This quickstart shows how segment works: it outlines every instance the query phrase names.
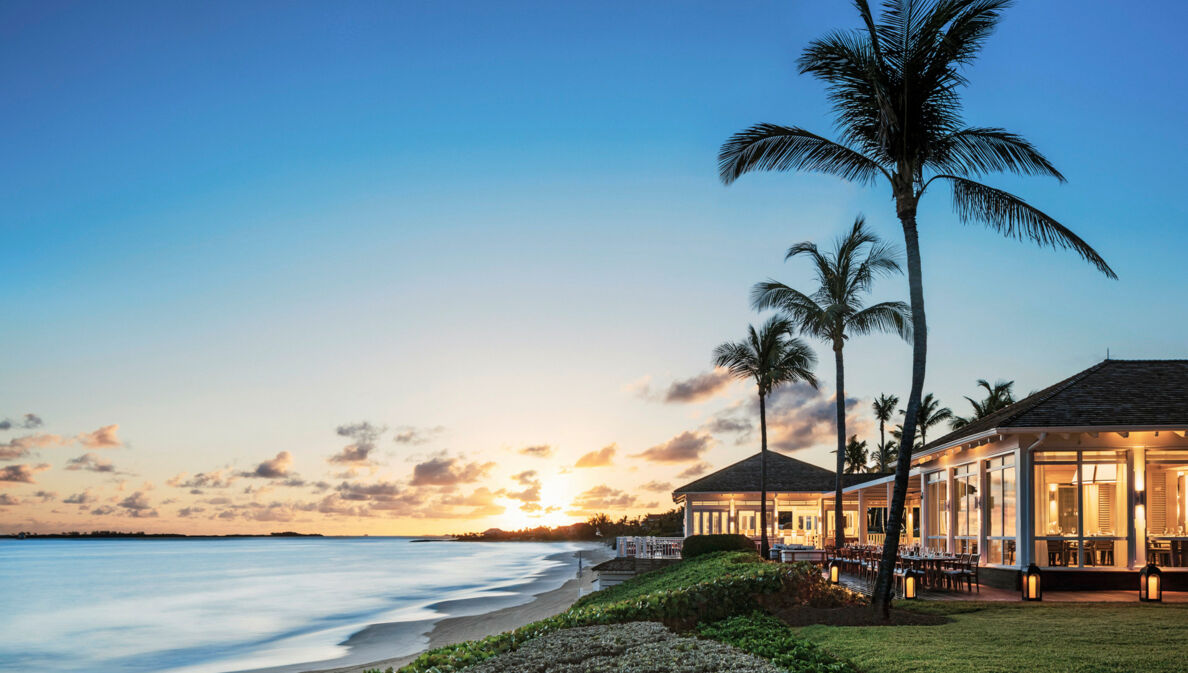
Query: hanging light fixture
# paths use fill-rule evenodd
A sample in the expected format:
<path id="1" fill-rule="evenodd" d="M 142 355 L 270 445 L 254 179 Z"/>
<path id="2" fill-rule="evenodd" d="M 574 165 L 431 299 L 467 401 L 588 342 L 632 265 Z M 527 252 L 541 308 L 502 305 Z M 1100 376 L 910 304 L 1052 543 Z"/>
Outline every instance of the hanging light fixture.
<path id="1" fill-rule="evenodd" d="M 1021 575 L 1022 585 L 1022 600 L 1027 601 L 1042 601 L 1042 583 L 1040 570 L 1036 564 L 1032 563 L 1028 567 Z"/>
<path id="2" fill-rule="evenodd" d="M 1140 601 L 1145 602 L 1162 602 L 1161 571 L 1154 563 L 1149 563 L 1139 574 L 1140 581 L 1139 596 Z"/>

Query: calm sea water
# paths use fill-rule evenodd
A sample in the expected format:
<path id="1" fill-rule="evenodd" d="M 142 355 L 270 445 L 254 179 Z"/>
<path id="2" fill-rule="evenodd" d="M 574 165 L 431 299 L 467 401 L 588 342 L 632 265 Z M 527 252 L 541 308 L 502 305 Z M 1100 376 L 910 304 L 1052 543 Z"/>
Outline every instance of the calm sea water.
<path id="1" fill-rule="evenodd" d="M 0 671 L 50 673 L 59 671 L 212 673 L 331 659 L 348 654 L 341 642 L 370 623 L 430 621 L 458 611 L 474 613 L 502 604 L 526 602 L 532 594 L 555 588 L 573 575 L 572 560 L 558 555 L 580 549 L 577 544 L 414 542 L 407 538 L 255 538 L 251 539 L 137 540 L 0 540 Z M 398 657 L 422 648 L 424 640 L 410 632 L 404 650 L 387 654 Z M 444 601 L 462 601 L 446 607 L 432 607 Z"/>

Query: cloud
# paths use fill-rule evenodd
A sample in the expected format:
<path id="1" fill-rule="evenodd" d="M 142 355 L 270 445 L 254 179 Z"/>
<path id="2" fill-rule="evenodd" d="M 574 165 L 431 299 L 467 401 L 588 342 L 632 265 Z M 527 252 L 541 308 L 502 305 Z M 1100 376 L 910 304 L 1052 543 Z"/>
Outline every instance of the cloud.
<path id="1" fill-rule="evenodd" d="M 384 481 L 367 484 L 363 484 L 344 481 L 335 489 L 343 500 L 366 501 L 392 501 L 402 494 L 402 490 L 393 482 Z"/>
<path id="2" fill-rule="evenodd" d="M 434 517 L 453 518 L 478 518 L 501 515 L 506 511 L 506 507 L 496 504 L 497 493 L 491 492 L 487 487 L 480 487 L 469 493 L 443 497 L 440 501 L 441 505 L 451 507 L 470 508 L 464 511 L 446 511 L 439 508 L 434 512 Z"/>
<path id="3" fill-rule="evenodd" d="M 491 468 L 495 466 L 494 462 L 481 463 L 475 462 L 464 462 L 458 458 L 451 458 L 441 454 L 427 461 L 415 465 L 411 484 L 415 486 L 429 485 L 438 486 L 450 486 L 463 483 L 472 483 L 484 477 Z"/>
<path id="4" fill-rule="evenodd" d="M 580 457 L 574 467 L 585 468 L 603 467 L 613 465 L 612 460 L 617 450 L 617 444 L 613 443 L 598 450 L 590 452 Z"/>
<path id="5" fill-rule="evenodd" d="M 712 371 L 703 373 L 688 379 L 674 381 L 669 387 L 664 396 L 664 401 L 670 403 L 691 403 L 704 401 L 725 390 L 733 380 L 728 371 L 720 367 Z"/>
<path id="6" fill-rule="evenodd" d="M 224 470 L 222 469 L 203 473 L 197 473 L 189 478 L 187 473 L 181 473 L 166 481 L 167 485 L 174 487 L 192 489 L 215 488 L 225 488 L 230 486 L 237 477 L 230 469 Z"/>
<path id="7" fill-rule="evenodd" d="M 374 464 L 370 457 L 371 452 L 376 448 L 376 443 L 386 428 L 375 426 L 367 422 L 354 423 L 356 424 L 343 425 L 336 428 L 336 433 L 340 436 L 351 438 L 353 442 L 344 447 L 341 451 L 327 459 L 331 463 L 358 466 L 366 466 Z"/>
<path id="8" fill-rule="evenodd" d="M 661 482 L 653 480 L 640 486 L 639 488 L 648 491 L 665 492 L 673 490 L 670 482 Z"/>
<path id="9" fill-rule="evenodd" d="M 58 435 L 50 434 L 37 434 L 15 438 L 5 443 L 0 443 L 0 460 L 13 460 L 27 456 L 33 449 L 53 447 L 64 445 L 69 442 Z"/>
<path id="10" fill-rule="evenodd" d="M 99 499 L 93 495 L 90 489 L 86 489 L 82 492 L 73 494 L 64 499 L 63 502 L 69 504 L 76 504 L 83 505 L 95 502 Z"/>
<path id="11" fill-rule="evenodd" d="M 56 499 L 58 494 L 54 492 L 42 490 L 38 490 L 32 495 L 35 497 L 40 499 L 43 503 L 52 501 Z"/>
<path id="12" fill-rule="evenodd" d="M 33 466 L 27 464 L 11 465 L 0 469 L 0 481 L 5 482 L 32 483 L 36 483 L 33 478 L 34 474 L 49 469 L 51 465 L 44 463 Z"/>
<path id="13" fill-rule="evenodd" d="M 284 478 L 290 476 L 293 457 L 291 453 L 287 451 L 280 451 L 273 459 L 265 460 L 256 467 L 254 471 L 246 472 L 241 472 L 240 476 L 252 478 L 266 478 L 271 479 Z"/>
<path id="14" fill-rule="evenodd" d="M 506 497 L 528 503 L 539 502 L 542 485 L 535 470 L 529 470 L 511 476 L 519 485 L 526 487 L 523 491 L 515 492 L 506 492 Z"/>
<path id="15" fill-rule="evenodd" d="M 535 445 L 533 446 L 529 446 L 519 449 L 518 454 L 534 457 L 545 458 L 553 456 L 553 448 L 549 445 Z"/>
<path id="16" fill-rule="evenodd" d="M 116 473 L 115 467 L 112 462 L 93 452 L 89 452 L 68 461 L 65 469 L 71 471 L 84 470 L 103 473 Z"/>
<path id="17" fill-rule="evenodd" d="M 114 514 L 118 511 L 115 507 L 111 506 L 100 506 L 90 510 L 90 513 L 95 516 L 101 516 Z"/>
<path id="18" fill-rule="evenodd" d="M 691 478 L 699 476 L 708 471 L 711 467 L 708 463 L 702 462 L 698 462 L 678 474 L 678 478 Z"/>
<path id="19" fill-rule="evenodd" d="M 621 388 L 622 391 L 630 395 L 643 399 L 651 399 L 651 375 L 646 375 L 638 379 L 623 385 Z"/>
<path id="20" fill-rule="evenodd" d="M 421 445 L 429 442 L 445 431 L 444 426 L 439 426 L 421 428 L 414 426 L 405 425 L 397 427 L 393 439 L 397 443 L 411 445 Z"/>
<path id="21" fill-rule="evenodd" d="M 740 401 L 713 414 L 708 421 L 703 424 L 700 429 L 717 436 L 726 435 L 734 435 L 734 445 L 743 444 L 751 438 L 755 425 L 750 417 L 742 414 L 749 414 L 751 410 L 741 401 Z"/>
<path id="22" fill-rule="evenodd" d="M 640 458 L 652 462 L 670 463 L 696 461 L 704 451 L 708 450 L 713 442 L 712 436 L 706 433 L 685 431 L 662 444 L 650 448 L 638 454 L 633 454 L 632 457 Z"/>
<path id="23" fill-rule="evenodd" d="M 568 514 L 577 516 L 609 509 L 624 509 L 634 506 L 637 501 L 636 497 L 623 491 L 614 489 L 604 484 L 596 486 L 583 492 L 577 496 L 571 505 L 571 510 Z"/>
<path id="24" fill-rule="evenodd" d="M 0 493 L 0 506 L 13 506 L 18 505 L 22 502 L 17 498 L 12 496 L 7 493 Z"/>
<path id="25" fill-rule="evenodd" d="M 89 448 L 97 449 L 112 448 L 123 446 L 117 435 L 119 424 L 111 424 L 100 428 L 89 433 L 80 433 L 76 438 L 78 442 Z"/>
<path id="26" fill-rule="evenodd" d="M 139 518 L 150 518 L 158 516 L 158 512 L 153 508 L 146 495 L 141 491 L 138 490 L 118 503 L 119 508 L 124 508 L 126 515 Z"/>
<path id="27" fill-rule="evenodd" d="M 32 413 L 27 413 L 19 420 L 15 421 L 8 419 L 0 420 L 0 431 L 6 431 L 13 428 L 34 429 L 41 427 L 44 421 L 37 415 Z"/>
<path id="28" fill-rule="evenodd" d="M 202 513 L 206 511 L 202 506 L 189 506 L 178 510 L 178 517 L 187 518 L 193 516 L 193 515 Z"/>
<path id="29" fill-rule="evenodd" d="M 768 398 L 767 407 L 767 420 L 769 448 L 790 452 L 806 449 L 818 445 L 831 445 L 836 443 L 836 415 L 835 396 L 825 394 L 804 383 L 797 383 L 776 388 Z M 858 398 L 847 398 L 847 435 L 869 433 L 873 427 L 866 417 L 854 413 L 859 403 Z M 757 402 L 753 403 L 754 413 L 758 413 Z"/>

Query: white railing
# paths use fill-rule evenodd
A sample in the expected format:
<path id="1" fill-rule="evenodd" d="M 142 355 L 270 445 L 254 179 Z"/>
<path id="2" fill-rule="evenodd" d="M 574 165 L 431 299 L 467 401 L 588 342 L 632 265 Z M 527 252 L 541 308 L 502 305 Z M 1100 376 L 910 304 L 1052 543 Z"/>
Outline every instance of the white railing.
<path id="1" fill-rule="evenodd" d="M 679 537 L 655 537 L 621 536 L 616 538 L 616 556 L 622 557 L 649 558 L 653 559 L 680 558 L 684 539 Z"/>

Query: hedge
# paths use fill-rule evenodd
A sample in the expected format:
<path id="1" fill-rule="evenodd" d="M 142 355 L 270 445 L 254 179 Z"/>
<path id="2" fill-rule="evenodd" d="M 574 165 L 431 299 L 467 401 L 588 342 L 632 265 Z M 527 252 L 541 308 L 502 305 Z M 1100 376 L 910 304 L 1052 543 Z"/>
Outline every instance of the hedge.
<path id="1" fill-rule="evenodd" d="M 684 541 L 682 549 L 682 557 L 686 559 L 692 558 L 713 552 L 724 551 L 756 551 L 754 544 L 749 537 L 738 534 L 715 534 L 711 535 L 698 535 L 687 537 Z"/>

